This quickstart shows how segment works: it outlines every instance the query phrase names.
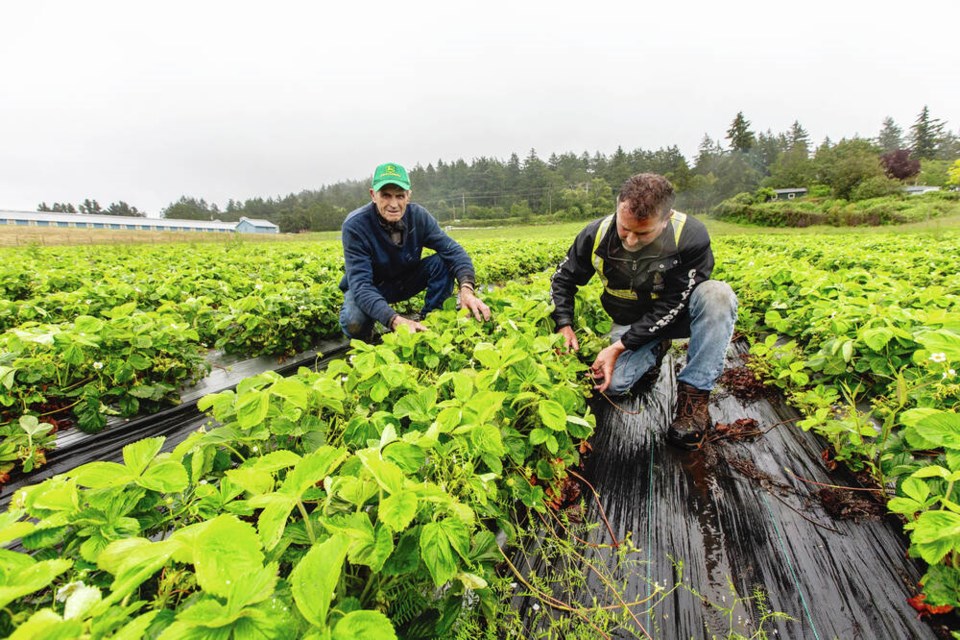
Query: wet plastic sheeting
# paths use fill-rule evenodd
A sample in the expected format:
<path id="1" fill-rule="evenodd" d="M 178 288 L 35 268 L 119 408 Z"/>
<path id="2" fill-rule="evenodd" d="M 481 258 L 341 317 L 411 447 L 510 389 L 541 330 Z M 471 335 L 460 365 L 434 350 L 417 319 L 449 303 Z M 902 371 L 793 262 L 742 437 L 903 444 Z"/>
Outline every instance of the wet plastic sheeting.
<path id="1" fill-rule="evenodd" d="M 171 450 L 191 433 L 209 420 L 208 416 L 197 410 L 196 403 L 202 396 L 234 388 L 243 379 L 271 369 L 282 375 L 293 374 L 300 367 L 323 367 L 330 359 L 342 356 L 348 346 L 344 340 L 322 342 L 317 349 L 301 353 L 281 362 L 273 356 L 244 359 L 218 354 L 211 357 L 212 368 L 210 374 L 195 385 L 182 390 L 180 404 L 155 414 L 140 416 L 127 420 L 111 420 L 104 431 L 94 434 L 85 433 L 75 428 L 57 434 L 56 448 L 46 453 L 47 464 L 31 474 L 13 473 L 10 481 L 0 488 L 0 508 L 5 508 L 12 495 L 19 487 L 34 484 L 83 464 L 94 461 L 122 461 L 122 448 L 127 444 L 146 437 L 165 436 L 163 451 Z"/>
<path id="2" fill-rule="evenodd" d="M 741 401 L 718 386 L 711 401 L 711 415 L 717 422 L 732 423 L 741 418 L 753 418 L 765 434 L 752 441 L 718 441 L 699 452 L 683 452 L 667 445 L 665 437 L 675 393 L 674 360 L 668 355 L 656 385 L 639 399 L 626 400 L 620 411 L 604 401 L 598 408 L 598 427 L 583 474 L 598 492 L 602 511 L 585 491 L 585 522 L 602 522 L 604 513 L 618 541 L 630 535 L 640 561 L 618 567 L 611 549 L 580 546 L 587 560 L 580 573 L 592 575 L 574 594 L 555 589 L 556 597 L 590 606 L 596 595 L 603 605 L 618 602 L 587 565 L 598 564 L 627 586 L 622 595 L 627 603 L 651 596 L 655 582 L 668 591 L 681 579 L 688 586 L 677 588 L 652 608 L 635 606 L 636 620 L 609 632 L 612 637 L 694 638 L 727 637 L 731 631 L 750 637 L 759 629 L 760 614 L 752 597 L 758 589 L 766 595 L 768 611 L 787 613 L 793 620 L 767 620 L 762 624 L 767 637 L 825 640 L 937 638 L 907 603 L 921 574 L 905 555 L 907 544 L 897 519 L 836 520 L 826 512 L 818 498 L 820 487 L 805 480 L 847 486 L 857 485 L 849 473 L 827 473 L 819 456 L 823 447 L 814 436 L 793 425 L 798 415 L 779 401 Z M 529 628 L 544 628 L 548 608 L 532 598 L 514 598 Z M 558 568 L 535 560 L 540 554 L 530 546 L 516 554 L 515 561 L 529 575 L 548 576 Z M 610 536 L 603 524 L 592 532 L 592 541 L 610 543 Z"/>

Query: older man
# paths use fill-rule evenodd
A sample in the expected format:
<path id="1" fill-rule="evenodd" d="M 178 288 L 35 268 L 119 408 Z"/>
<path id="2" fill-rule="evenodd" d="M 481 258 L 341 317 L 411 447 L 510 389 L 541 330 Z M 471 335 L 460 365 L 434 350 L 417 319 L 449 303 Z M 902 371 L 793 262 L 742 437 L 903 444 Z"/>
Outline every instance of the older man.
<path id="1" fill-rule="evenodd" d="M 708 407 L 709 395 L 723 368 L 725 352 L 732 336 L 737 310 L 736 295 L 726 283 L 709 279 L 714 265 L 709 236 L 702 222 L 672 209 L 674 190 L 668 179 L 656 174 L 639 174 L 625 181 L 618 197 L 615 214 L 590 223 L 580 233 L 552 278 L 551 294 L 556 308 L 553 317 L 568 349 L 580 349 L 573 325 L 575 292 L 597 273 L 605 287 L 600 302 L 612 319 L 611 344 L 599 353 L 591 368 L 597 391 L 624 395 L 653 367 L 658 365 L 673 338 L 690 338 L 686 367 L 678 374 L 677 413 L 667 432 L 669 443 L 685 449 L 699 449 L 712 425 Z"/>
<path id="2" fill-rule="evenodd" d="M 445 233 L 425 208 L 410 201 L 411 187 L 407 171 L 397 163 L 386 163 L 376 167 L 370 190 L 371 202 L 349 214 L 342 225 L 342 240 L 345 262 L 345 275 L 339 285 L 345 296 L 340 315 L 340 326 L 347 337 L 371 341 L 376 321 L 392 331 L 405 324 L 412 332 L 427 330 L 420 321 L 427 313 L 442 306 L 453 290 L 454 278 L 459 282 L 460 305 L 478 320 L 490 320 L 490 310 L 475 294 L 475 271 L 471 260 L 463 248 Z M 405 317 L 397 313 L 391 305 L 409 299 L 425 290 L 425 303 L 418 316 Z M 435 254 L 421 260 L 423 248 L 433 249 Z"/>

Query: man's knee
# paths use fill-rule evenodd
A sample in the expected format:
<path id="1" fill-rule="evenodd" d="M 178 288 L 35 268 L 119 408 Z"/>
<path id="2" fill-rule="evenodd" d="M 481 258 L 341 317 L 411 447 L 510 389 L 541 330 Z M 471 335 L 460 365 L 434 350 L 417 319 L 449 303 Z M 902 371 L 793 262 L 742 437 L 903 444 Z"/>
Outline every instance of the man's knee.
<path id="1" fill-rule="evenodd" d="M 347 295 L 343 306 L 339 315 L 339 322 L 342 332 L 349 338 L 364 338 L 371 333 L 373 326 L 373 320 L 360 310 L 358 306 L 353 301 L 351 296 Z"/>
<path id="2" fill-rule="evenodd" d="M 737 296 L 733 290 L 726 282 L 715 280 L 709 280 L 699 284 L 694 291 L 691 306 L 696 306 L 710 314 L 730 314 L 735 316 L 738 304 Z"/>
<path id="3" fill-rule="evenodd" d="M 365 338 L 370 332 L 370 326 L 368 323 L 360 322 L 345 322 L 341 321 L 341 329 L 344 335 L 349 338 Z"/>

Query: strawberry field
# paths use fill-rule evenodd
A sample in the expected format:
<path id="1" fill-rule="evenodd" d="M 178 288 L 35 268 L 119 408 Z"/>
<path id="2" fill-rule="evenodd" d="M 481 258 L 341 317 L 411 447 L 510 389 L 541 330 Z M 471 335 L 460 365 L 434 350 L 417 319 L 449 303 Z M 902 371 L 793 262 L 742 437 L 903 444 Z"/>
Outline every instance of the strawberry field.
<path id="1" fill-rule="evenodd" d="M 377 347 L 356 343 L 347 359 L 285 378 L 267 371 L 199 402 L 213 420 L 169 452 L 157 437 L 124 446 L 122 463 L 95 461 L 16 492 L 0 524 L 0 578 L 0 629 L 13 637 L 312 638 L 448 637 L 483 619 L 494 634 L 504 583 L 502 550 L 517 526 L 518 509 L 545 513 L 559 505 L 565 481 L 595 429 L 582 360 L 560 353 L 549 315 L 548 276 L 568 247 L 564 241 L 464 243 L 474 260 L 495 317 L 483 325 L 459 316 L 452 307 L 429 316 L 430 332 L 388 334 Z M 716 237 L 717 277 L 729 281 L 741 300 L 738 330 L 753 343 L 751 367 L 805 414 L 798 427 L 820 433 L 832 463 L 867 472 L 905 523 L 913 554 L 928 565 L 923 590 L 929 606 L 960 603 L 960 419 L 957 414 L 960 360 L 960 236 L 869 235 Z M 177 402 L 180 387 L 207 374 L 209 350 L 284 356 L 336 335 L 341 259 L 339 244 L 289 244 L 6 251 L 0 276 L 0 470 L 28 472 L 41 465 L 59 427 L 101 431 L 112 415 L 131 416 Z M 609 323 L 591 296 L 582 296 L 577 307 L 586 359 L 595 352 Z"/>

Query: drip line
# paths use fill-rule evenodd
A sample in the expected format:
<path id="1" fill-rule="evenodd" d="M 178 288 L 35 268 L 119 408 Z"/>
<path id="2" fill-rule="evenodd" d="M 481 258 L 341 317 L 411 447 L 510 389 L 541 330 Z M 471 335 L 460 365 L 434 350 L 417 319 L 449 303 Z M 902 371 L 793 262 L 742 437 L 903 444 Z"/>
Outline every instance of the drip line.
<path id="1" fill-rule="evenodd" d="M 766 495 L 760 494 L 764 504 L 769 514 L 775 530 L 779 544 L 791 576 L 793 579 L 803 607 L 805 614 L 816 639 L 821 640 L 817 631 L 808 605 L 804 596 L 803 589 L 797 576 L 790 558 L 778 523 L 773 513 Z"/>

